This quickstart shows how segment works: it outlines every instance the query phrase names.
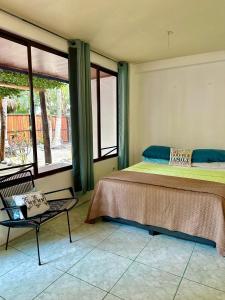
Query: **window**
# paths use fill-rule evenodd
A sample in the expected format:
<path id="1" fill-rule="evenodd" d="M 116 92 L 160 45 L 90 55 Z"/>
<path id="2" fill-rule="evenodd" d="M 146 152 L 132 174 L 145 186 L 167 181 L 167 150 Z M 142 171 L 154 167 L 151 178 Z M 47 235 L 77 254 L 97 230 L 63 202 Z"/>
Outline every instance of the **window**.
<path id="1" fill-rule="evenodd" d="M 13 166 L 19 166 L 33 163 L 35 175 L 46 172 L 71 168 L 72 155 L 71 150 L 70 113 L 68 76 L 68 59 L 67 54 L 49 48 L 5 32 L 0 30 L 0 170 L 9 168 Z"/>
<path id="2" fill-rule="evenodd" d="M 117 73 L 112 71 L 108 70 L 96 65 L 92 65 L 91 72 L 92 105 L 93 125 L 93 144 L 94 160 L 96 161 L 105 159 L 111 157 L 117 156 L 118 152 L 117 139 Z"/>
<path id="3" fill-rule="evenodd" d="M 72 161 L 70 134 L 70 106 L 69 95 L 68 72 L 68 61 L 67 59 L 37 48 L 35 47 L 31 47 L 34 95 L 34 107 L 36 131 L 37 158 L 39 173 L 49 169 L 63 167 L 71 165 Z"/>

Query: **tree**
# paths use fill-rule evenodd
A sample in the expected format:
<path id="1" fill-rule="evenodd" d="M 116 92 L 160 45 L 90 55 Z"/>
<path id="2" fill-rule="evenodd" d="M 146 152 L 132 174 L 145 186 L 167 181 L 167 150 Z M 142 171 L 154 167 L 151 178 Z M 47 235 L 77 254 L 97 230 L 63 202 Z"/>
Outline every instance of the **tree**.
<path id="1" fill-rule="evenodd" d="M 6 119 L 3 112 L 2 99 L 5 97 L 17 96 L 23 91 L 29 90 L 29 81 L 27 73 L 22 73 L 11 71 L 0 70 L 0 110 L 1 122 L 0 155 L 0 160 L 4 160 L 5 144 L 5 121 Z M 45 162 L 47 163 L 51 162 L 51 158 L 50 141 L 49 132 L 48 119 L 46 105 L 46 98 L 45 96 L 46 90 L 56 88 L 60 89 L 65 84 L 57 80 L 46 78 L 40 75 L 34 75 L 33 78 L 33 86 L 35 91 L 39 93 L 41 110 L 42 114 L 42 119 L 44 140 Z"/>
<path id="2" fill-rule="evenodd" d="M 41 113 L 42 119 L 43 135 L 43 139 L 45 155 L 45 164 L 50 164 L 52 163 L 51 148 L 50 141 L 49 126 L 47 112 L 46 105 L 45 92 L 44 90 L 40 90 L 39 93 L 40 101 Z"/>
<path id="3" fill-rule="evenodd" d="M 55 133 L 53 141 L 53 147 L 58 147 L 61 143 L 61 137 L 62 119 L 62 93 L 61 89 L 57 89 L 56 94 L 57 92 L 57 109 L 56 120 L 55 129 Z"/>
<path id="4" fill-rule="evenodd" d="M 10 98 L 14 96 L 17 96 L 20 92 L 21 91 L 13 88 L 0 87 L 0 118 L 1 118 L 0 122 L 1 126 L 0 133 L 0 162 L 4 160 L 5 156 L 5 149 L 6 131 L 6 116 L 7 110 L 5 106 L 7 104 L 6 100 L 4 103 L 4 99 L 7 97 Z"/>

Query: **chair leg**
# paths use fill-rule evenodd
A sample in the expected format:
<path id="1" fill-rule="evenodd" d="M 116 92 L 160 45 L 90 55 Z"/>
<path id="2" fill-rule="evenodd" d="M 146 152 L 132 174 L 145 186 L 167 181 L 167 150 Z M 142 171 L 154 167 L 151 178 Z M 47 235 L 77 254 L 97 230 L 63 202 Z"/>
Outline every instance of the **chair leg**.
<path id="1" fill-rule="evenodd" d="M 12 228 L 8 227 L 8 230 L 6 243 L 5 250 L 9 249 L 8 248 L 8 244 L 9 240 L 10 230 Z"/>
<path id="2" fill-rule="evenodd" d="M 39 244 L 39 236 L 38 238 L 39 232 L 39 226 L 36 226 L 36 239 L 37 245 L 38 259 L 38 264 L 41 265 L 40 255 Z"/>
<path id="3" fill-rule="evenodd" d="M 70 225 L 69 216 L 69 212 L 67 211 L 66 210 L 67 216 L 68 227 L 69 237 L 70 243 L 72 243 L 71 232 Z"/>

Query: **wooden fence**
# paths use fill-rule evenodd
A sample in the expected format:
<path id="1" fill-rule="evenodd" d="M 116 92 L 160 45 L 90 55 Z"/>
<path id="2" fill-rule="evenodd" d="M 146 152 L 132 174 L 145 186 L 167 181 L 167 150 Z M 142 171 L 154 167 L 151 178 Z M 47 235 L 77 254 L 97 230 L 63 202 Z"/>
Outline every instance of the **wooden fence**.
<path id="1" fill-rule="evenodd" d="M 8 114 L 7 117 L 7 134 L 8 140 L 12 139 L 13 135 L 17 134 L 22 136 L 22 134 L 24 138 L 28 143 L 31 139 L 31 128 L 30 115 L 28 114 Z M 61 129 L 61 139 L 63 143 L 68 143 L 69 141 L 69 118 L 66 116 L 62 116 Z M 43 135 L 42 122 L 41 115 L 35 115 L 36 131 L 37 143 L 43 143 Z M 49 116 L 49 121 L 51 126 L 50 126 L 52 134 L 52 137 L 54 137 L 57 117 L 53 115 L 54 116 Z"/>

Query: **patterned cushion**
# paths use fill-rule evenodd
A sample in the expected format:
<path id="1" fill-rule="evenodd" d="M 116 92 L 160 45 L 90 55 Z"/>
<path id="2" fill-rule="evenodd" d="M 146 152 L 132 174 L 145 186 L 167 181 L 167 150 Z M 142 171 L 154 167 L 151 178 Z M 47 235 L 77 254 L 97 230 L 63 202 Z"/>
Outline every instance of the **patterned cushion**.
<path id="1" fill-rule="evenodd" d="M 187 167 L 191 167 L 192 150 L 185 149 L 181 149 L 171 148 L 170 155 L 170 160 L 169 164 L 172 165 L 183 166 Z"/>
<path id="2" fill-rule="evenodd" d="M 32 217 L 41 214 L 45 212 L 50 208 L 48 203 L 44 194 L 40 192 L 34 192 L 26 194 L 12 196 L 12 197 L 18 207 L 19 206 L 26 205 L 27 207 L 27 217 Z"/>

